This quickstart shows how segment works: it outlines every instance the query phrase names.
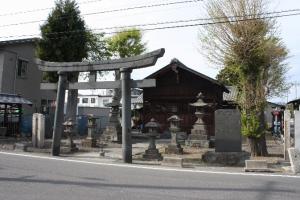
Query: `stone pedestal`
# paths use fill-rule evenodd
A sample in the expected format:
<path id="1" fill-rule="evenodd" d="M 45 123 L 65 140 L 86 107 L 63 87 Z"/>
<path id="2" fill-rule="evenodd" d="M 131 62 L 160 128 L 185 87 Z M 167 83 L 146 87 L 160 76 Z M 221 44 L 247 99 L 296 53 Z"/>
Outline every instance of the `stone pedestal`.
<path id="1" fill-rule="evenodd" d="M 111 107 L 109 122 L 106 128 L 101 137 L 104 141 L 111 142 L 121 142 L 122 140 L 122 130 L 121 125 L 119 119 L 119 103 L 111 103 L 111 104 L 106 105 Z"/>
<path id="2" fill-rule="evenodd" d="M 223 152 L 207 151 L 207 152 L 203 154 L 201 159 L 206 163 L 209 163 L 210 165 L 223 166 L 244 166 L 245 164 L 245 160 L 248 160 L 250 157 L 250 153 L 246 152 Z"/>
<path id="3" fill-rule="evenodd" d="M 158 122 L 157 124 L 155 120 L 155 119 L 152 118 L 151 121 L 146 124 L 145 127 L 149 129 L 148 132 L 147 134 L 146 132 L 146 136 L 149 137 L 149 144 L 148 148 L 143 155 L 144 160 L 145 159 L 156 160 L 161 160 L 163 159 L 159 151 L 156 147 L 155 140 L 158 135 L 157 130 L 157 129 L 159 126 Z"/>
<path id="4" fill-rule="evenodd" d="M 96 119 L 93 115 L 89 115 L 88 118 L 88 135 L 86 139 L 82 142 L 82 146 L 85 147 L 91 148 L 96 147 L 97 147 L 97 142 L 95 136 L 96 121 L 97 117 Z"/>

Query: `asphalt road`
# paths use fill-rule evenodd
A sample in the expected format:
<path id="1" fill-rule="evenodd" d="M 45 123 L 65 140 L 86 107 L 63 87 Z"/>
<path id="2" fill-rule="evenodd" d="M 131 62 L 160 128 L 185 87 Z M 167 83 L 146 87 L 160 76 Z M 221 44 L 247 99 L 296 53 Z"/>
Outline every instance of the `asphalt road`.
<path id="1" fill-rule="evenodd" d="M 212 199 L 213 200 L 225 199 L 234 200 L 252 199 L 259 200 L 287 200 L 291 199 L 296 200 L 300 200 L 300 178 L 277 176 L 250 176 L 241 174 L 219 173 L 215 174 L 202 172 L 173 170 L 166 171 L 166 170 L 121 166 L 116 165 L 110 166 L 104 164 L 84 163 L 69 161 L 27 157 L 6 154 L 0 153 L 0 200 L 109 200 L 173 200 L 177 199 L 184 200 Z"/>

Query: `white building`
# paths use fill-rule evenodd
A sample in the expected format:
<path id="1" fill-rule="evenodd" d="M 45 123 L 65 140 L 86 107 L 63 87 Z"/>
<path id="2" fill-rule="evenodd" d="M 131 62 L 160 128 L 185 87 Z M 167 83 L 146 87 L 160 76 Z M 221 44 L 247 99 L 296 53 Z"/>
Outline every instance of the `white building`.
<path id="1" fill-rule="evenodd" d="M 92 107 L 103 108 L 107 106 L 105 105 L 112 102 L 113 92 L 113 90 L 111 89 L 107 89 L 109 90 L 102 90 L 96 93 L 99 93 L 97 94 L 94 93 L 90 94 L 80 94 L 79 92 L 78 99 L 78 107 Z M 142 92 L 142 90 L 140 89 L 132 89 L 131 96 L 131 100 L 132 104 L 131 108 L 134 109 L 134 103 L 135 103 L 137 98 Z"/>

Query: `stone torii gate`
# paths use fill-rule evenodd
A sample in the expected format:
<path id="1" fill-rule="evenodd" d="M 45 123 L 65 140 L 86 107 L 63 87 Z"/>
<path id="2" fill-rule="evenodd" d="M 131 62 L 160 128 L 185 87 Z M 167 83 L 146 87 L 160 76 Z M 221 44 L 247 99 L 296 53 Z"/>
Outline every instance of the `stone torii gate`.
<path id="1" fill-rule="evenodd" d="M 163 48 L 143 55 L 120 59 L 102 61 L 92 62 L 48 62 L 37 59 L 36 63 L 41 71 L 46 72 L 57 72 L 59 76 L 58 83 L 41 83 L 41 89 L 48 90 L 57 90 L 56 107 L 55 113 L 53 134 L 52 151 L 52 156 L 59 156 L 60 152 L 60 144 L 63 126 L 62 128 L 64 117 L 64 109 L 65 89 L 108 89 L 121 88 L 122 94 L 122 119 L 121 123 L 122 127 L 122 155 L 124 163 L 132 163 L 131 123 L 131 87 L 155 87 L 155 80 L 150 80 L 152 79 L 135 81 L 131 80 L 131 73 L 133 69 L 143 68 L 155 65 L 157 59 L 164 55 L 165 50 Z M 120 70 L 121 74 L 121 81 L 112 81 L 96 82 L 96 75 L 97 71 L 111 71 L 114 70 Z M 74 72 L 90 72 L 89 78 L 89 82 L 83 82 L 67 83 L 67 73 L 71 73 Z"/>

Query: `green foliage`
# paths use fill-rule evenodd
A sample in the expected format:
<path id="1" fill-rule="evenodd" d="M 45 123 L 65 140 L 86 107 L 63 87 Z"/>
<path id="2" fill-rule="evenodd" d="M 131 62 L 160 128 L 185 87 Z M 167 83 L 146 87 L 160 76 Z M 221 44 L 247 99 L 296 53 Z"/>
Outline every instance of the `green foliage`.
<path id="1" fill-rule="evenodd" d="M 80 12 L 76 3 L 74 0 L 60 0 L 56 2 L 55 8 L 51 12 L 46 22 L 41 27 L 41 33 L 42 37 L 38 43 L 37 55 L 40 59 L 49 61 L 58 62 L 78 62 L 82 61 L 82 59 L 87 57 L 89 49 L 88 43 L 92 36 L 90 32 L 86 29 L 84 20 L 80 16 Z M 57 82 L 57 73 L 48 73 L 43 77 L 47 80 L 51 82 Z M 79 75 L 79 74 L 75 74 L 68 78 L 72 79 Z"/>
<path id="2" fill-rule="evenodd" d="M 263 14 L 268 12 L 266 0 L 211 0 L 206 3 L 206 7 L 209 17 L 213 19 L 214 25 L 204 26 L 201 31 L 200 39 L 204 54 L 210 61 L 223 67 L 217 77 L 221 81 L 226 84 L 238 86 L 239 92 L 239 98 L 238 102 L 242 112 L 242 131 L 244 135 L 253 138 L 259 138 L 264 136 L 264 131 L 265 125 L 263 112 L 265 107 L 267 98 L 273 96 L 278 96 L 287 90 L 286 76 L 287 66 L 285 62 L 288 52 L 286 48 L 276 34 L 276 28 L 274 19 L 267 18 Z M 267 145 L 258 145 L 262 147 Z"/>
<path id="3" fill-rule="evenodd" d="M 241 114 L 242 132 L 243 135 L 248 137 L 255 138 L 260 138 L 263 133 L 263 132 L 260 128 L 260 120 L 256 113 L 254 112 L 252 112 L 248 114 L 245 113 L 247 112 L 242 112 Z"/>
<path id="4" fill-rule="evenodd" d="M 112 56 L 115 57 L 124 58 L 139 55 L 145 51 L 146 49 L 146 44 L 142 42 L 142 34 L 140 30 L 133 28 L 131 29 L 126 29 L 122 30 L 118 33 L 108 39 L 108 48 L 111 53 Z"/>
<path id="5" fill-rule="evenodd" d="M 89 51 L 88 52 L 87 60 L 93 61 L 106 60 L 111 58 L 111 53 L 109 52 L 107 40 L 104 37 L 104 33 L 100 34 L 98 34 L 96 35 L 90 34 L 90 36 L 88 44 Z"/>
<path id="6" fill-rule="evenodd" d="M 227 65 L 227 66 L 220 70 L 216 77 L 217 80 L 223 84 L 229 86 L 237 86 L 239 85 L 240 77 L 239 66 L 237 65 Z"/>

